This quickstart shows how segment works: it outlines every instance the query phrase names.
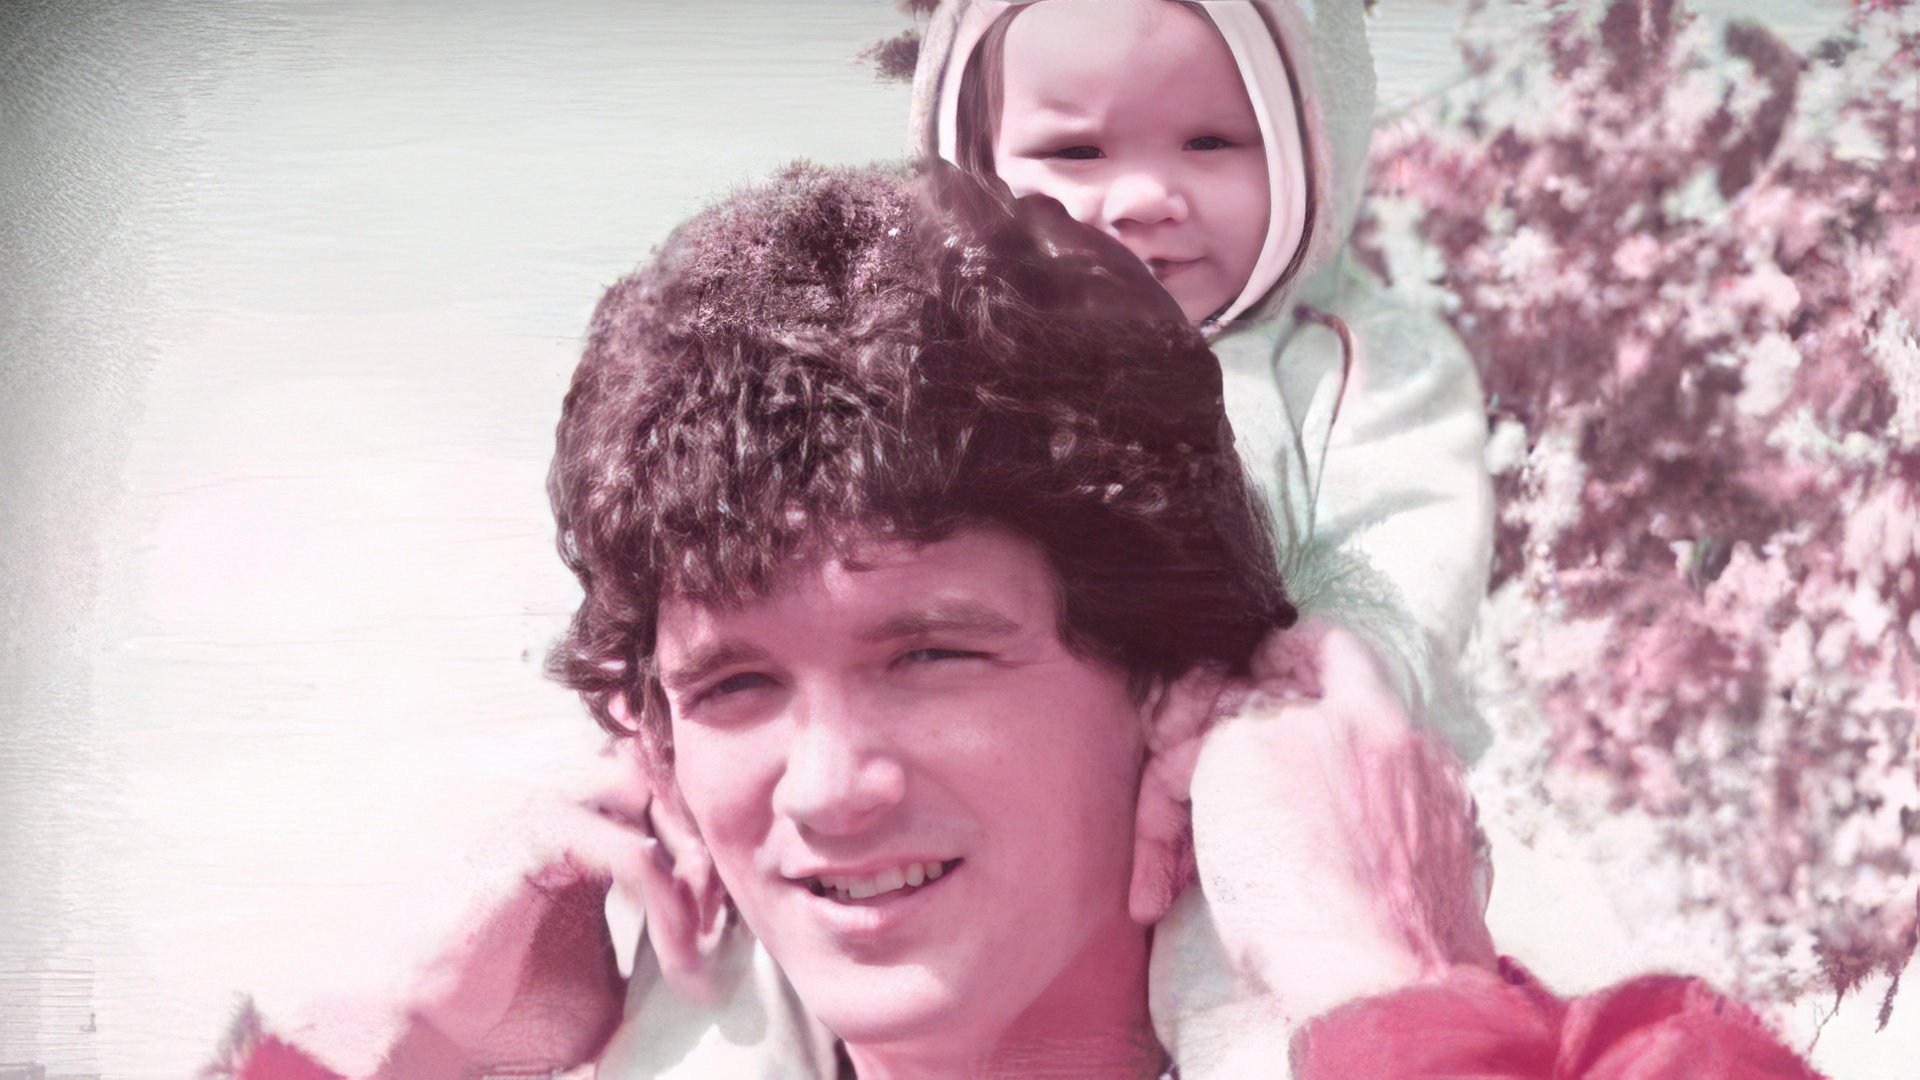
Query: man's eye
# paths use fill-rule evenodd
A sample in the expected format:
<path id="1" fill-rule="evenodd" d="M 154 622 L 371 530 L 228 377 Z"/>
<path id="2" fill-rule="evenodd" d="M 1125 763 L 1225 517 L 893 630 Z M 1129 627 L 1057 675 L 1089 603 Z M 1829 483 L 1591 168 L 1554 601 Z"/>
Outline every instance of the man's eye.
<path id="1" fill-rule="evenodd" d="M 1080 145 L 1061 148 L 1049 152 L 1047 156 L 1058 159 L 1073 160 L 1095 160 L 1105 156 L 1098 147 L 1087 145 Z"/>
<path id="2" fill-rule="evenodd" d="M 772 680 L 766 675 L 756 672 L 749 672 L 732 675 L 711 685 L 697 695 L 695 703 L 705 702 L 771 684 Z"/>
<path id="3" fill-rule="evenodd" d="M 987 654 L 975 651 L 931 647 L 911 650 L 901 655 L 899 662 L 903 664 L 918 664 L 954 660 L 977 659 L 984 658 Z"/>
<path id="4" fill-rule="evenodd" d="M 1185 145 L 1185 149 L 1193 151 L 1211 151 L 1225 149 L 1235 145 L 1232 141 L 1216 135 L 1206 135 L 1189 140 Z"/>

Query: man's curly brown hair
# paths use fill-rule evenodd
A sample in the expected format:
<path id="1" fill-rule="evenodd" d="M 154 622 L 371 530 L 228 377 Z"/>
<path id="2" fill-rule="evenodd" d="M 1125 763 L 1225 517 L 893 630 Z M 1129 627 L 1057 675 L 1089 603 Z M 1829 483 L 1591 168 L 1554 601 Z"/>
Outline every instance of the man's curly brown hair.
<path id="1" fill-rule="evenodd" d="M 794 556 L 814 557 L 875 536 L 931 543 L 966 525 L 998 525 L 1039 543 L 1059 581 L 1062 641 L 1081 655 L 1118 665 L 1139 689 L 1207 661 L 1241 669 L 1264 634 L 1293 620 L 1261 504 L 1244 477 L 1225 421 L 1218 364 L 1171 299 L 1129 252 L 1044 199 L 1015 200 L 953 170 L 827 169 L 798 163 L 764 184 L 742 190 L 677 229 L 648 264 L 604 294 L 565 403 L 549 483 L 561 554 L 584 588 L 584 600 L 548 665 L 610 732 L 638 735 L 655 765 L 671 767 L 671 728 L 653 664 L 657 612 L 665 596 L 724 607 L 765 595 Z"/>

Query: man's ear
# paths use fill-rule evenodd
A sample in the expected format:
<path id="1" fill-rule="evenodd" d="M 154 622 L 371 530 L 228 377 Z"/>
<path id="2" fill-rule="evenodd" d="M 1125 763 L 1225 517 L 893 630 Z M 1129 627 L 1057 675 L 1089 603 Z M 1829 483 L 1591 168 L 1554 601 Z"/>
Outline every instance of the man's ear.
<path id="1" fill-rule="evenodd" d="M 629 737 L 635 737 L 639 734 L 638 711 L 626 691 L 617 691 L 610 694 L 606 703 L 607 710 L 617 727 Z"/>
<path id="2" fill-rule="evenodd" d="M 1191 780 L 1204 736 L 1213 719 L 1227 681 L 1223 670 L 1215 665 L 1197 665 L 1179 678 L 1157 684 L 1143 701 L 1147 754 L 1137 799 L 1135 845 L 1129 892 L 1129 913 L 1143 926 L 1156 923 L 1195 876 L 1190 809 Z"/>

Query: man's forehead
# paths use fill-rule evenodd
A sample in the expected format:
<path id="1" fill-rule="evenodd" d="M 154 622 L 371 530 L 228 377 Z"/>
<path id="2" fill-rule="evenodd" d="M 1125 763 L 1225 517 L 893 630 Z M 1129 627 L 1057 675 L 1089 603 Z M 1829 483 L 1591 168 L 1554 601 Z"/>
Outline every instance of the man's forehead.
<path id="1" fill-rule="evenodd" d="M 970 525 L 943 539 L 924 542 L 870 535 L 796 556 L 765 593 L 724 604 L 670 595 L 661 601 L 659 650 L 663 659 L 677 645 L 734 635 L 742 631 L 799 627 L 868 639 L 906 636 L 941 629 L 1004 633 L 1031 624 L 1052 626 L 1057 609 L 1057 583 L 1051 567 L 1038 544 L 1001 528 Z"/>

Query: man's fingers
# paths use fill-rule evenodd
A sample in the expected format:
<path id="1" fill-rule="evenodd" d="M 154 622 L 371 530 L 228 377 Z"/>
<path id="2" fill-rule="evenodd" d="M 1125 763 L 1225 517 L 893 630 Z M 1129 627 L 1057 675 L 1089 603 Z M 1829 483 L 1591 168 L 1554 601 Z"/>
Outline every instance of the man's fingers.
<path id="1" fill-rule="evenodd" d="M 1147 734 L 1147 746 L 1156 756 L 1173 747 L 1199 740 L 1218 714 L 1220 702 L 1229 685 L 1225 671 L 1214 664 L 1199 664 L 1164 686 L 1149 718 Z"/>
<path id="2" fill-rule="evenodd" d="M 1154 754 L 1148 761 L 1142 783 L 1154 782 L 1172 798 L 1180 802 L 1187 802 L 1190 798 L 1192 779 L 1197 762 L 1205 743 L 1203 738 L 1195 737 L 1173 745 Z"/>
<path id="3" fill-rule="evenodd" d="M 713 962 L 729 925 L 725 893 L 710 871 L 692 882 L 684 878 L 661 842 L 650 839 L 648 855 L 640 867 L 641 893 L 650 943 L 666 980 L 676 991 L 699 1002 L 713 998 Z"/>
<path id="4" fill-rule="evenodd" d="M 1281 698 L 1315 698 L 1321 696 L 1323 684 L 1320 666 L 1320 645 L 1328 630 L 1327 625 L 1309 621 L 1284 630 L 1270 631 L 1250 661 L 1251 674 L 1258 688 L 1269 695 Z"/>
<path id="5" fill-rule="evenodd" d="M 670 792 L 663 792 L 649 804 L 647 816 L 652 832 L 666 844 L 670 853 L 677 859 L 705 858 L 705 848 L 696 828 Z"/>
<path id="6" fill-rule="evenodd" d="M 1134 858 L 1129 890 L 1129 914 L 1137 922 L 1146 926 L 1157 922 L 1194 877 L 1194 863 L 1191 827 L 1186 805 L 1167 798 L 1162 793 L 1143 798 L 1137 817 Z"/>
<path id="7" fill-rule="evenodd" d="M 1129 891 L 1129 913 L 1141 925 L 1155 925 L 1194 877 L 1190 806 L 1192 777 L 1205 741 L 1199 724 L 1194 724 L 1192 733 L 1169 744 L 1153 748 L 1142 774 L 1136 809 L 1134 856 Z"/>
<path id="8" fill-rule="evenodd" d="M 611 744 L 604 752 L 592 758 L 564 788 L 565 794 L 573 800 L 609 817 L 634 823 L 643 822 L 646 811 L 653 798 L 652 786 L 645 769 L 636 758 L 630 742 Z"/>
<path id="9" fill-rule="evenodd" d="M 552 852 L 526 879 L 537 892 L 555 894 L 583 880 L 599 884 L 599 917 L 604 923 L 604 902 L 609 881 L 622 895 L 639 904 L 651 945 L 669 982 L 680 992 L 698 998 L 708 994 L 711 961 L 727 928 L 726 896 L 702 840 L 668 793 L 648 789 L 636 761 L 602 760 L 571 789 L 582 794 L 578 801 L 548 799 L 527 822 L 535 849 Z"/>
<path id="10" fill-rule="evenodd" d="M 585 812 L 573 848 L 578 858 L 613 880 L 630 881 L 637 875 L 637 867 L 646 860 L 646 846 L 649 838 L 644 830 L 624 820 L 617 820 L 600 813 Z"/>

